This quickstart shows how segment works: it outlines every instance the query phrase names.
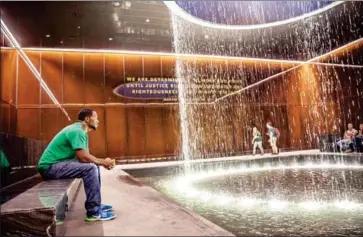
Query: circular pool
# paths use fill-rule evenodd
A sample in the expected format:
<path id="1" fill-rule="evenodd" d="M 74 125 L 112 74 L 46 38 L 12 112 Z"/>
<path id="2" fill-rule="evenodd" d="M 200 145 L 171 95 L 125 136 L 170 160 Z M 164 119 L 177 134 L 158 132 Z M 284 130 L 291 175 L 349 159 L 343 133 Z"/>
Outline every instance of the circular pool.
<path id="1" fill-rule="evenodd" d="M 358 164 L 351 165 L 347 164 L 313 163 L 278 165 L 258 165 L 218 168 L 192 172 L 180 176 L 144 178 L 144 181 L 178 202 L 183 206 L 191 209 L 222 227 L 239 236 L 357 236 L 361 236 L 363 232 L 363 166 Z"/>

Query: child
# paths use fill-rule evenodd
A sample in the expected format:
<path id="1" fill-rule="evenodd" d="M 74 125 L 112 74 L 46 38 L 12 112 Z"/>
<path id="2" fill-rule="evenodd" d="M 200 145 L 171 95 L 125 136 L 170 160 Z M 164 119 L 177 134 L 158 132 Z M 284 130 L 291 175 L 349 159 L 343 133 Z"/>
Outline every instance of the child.
<path id="1" fill-rule="evenodd" d="M 252 142 L 253 146 L 253 155 L 257 154 L 256 153 L 256 148 L 258 147 L 261 153 L 262 156 L 264 153 L 264 151 L 262 145 L 262 138 L 261 134 L 256 127 L 253 127 L 253 138 Z"/>

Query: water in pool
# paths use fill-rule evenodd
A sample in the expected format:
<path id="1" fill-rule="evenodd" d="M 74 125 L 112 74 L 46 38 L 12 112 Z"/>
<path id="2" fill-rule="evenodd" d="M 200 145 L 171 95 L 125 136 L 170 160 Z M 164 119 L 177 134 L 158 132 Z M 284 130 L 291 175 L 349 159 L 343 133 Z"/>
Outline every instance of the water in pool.
<path id="1" fill-rule="evenodd" d="M 247 166 L 243 164 L 196 171 L 186 174 L 146 177 L 138 178 L 144 183 L 151 186 L 176 201 L 181 205 L 198 213 L 218 225 L 239 236 L 363 236 L 363 166 L 359 164 L 318 163 L 300 163 L 280 165 L 251 165 Z"/>

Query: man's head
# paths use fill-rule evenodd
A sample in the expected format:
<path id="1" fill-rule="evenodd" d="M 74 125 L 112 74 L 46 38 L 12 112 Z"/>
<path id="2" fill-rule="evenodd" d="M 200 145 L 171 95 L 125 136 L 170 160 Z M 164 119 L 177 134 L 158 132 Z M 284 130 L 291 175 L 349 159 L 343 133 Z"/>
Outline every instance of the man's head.
<path id="1" fill-rule="evenodd" d="M 359 128 L 362 132 L 363 130 L 363 123 L 362 123 L 359 125 Z"/>
<path id="2" fill-rule="evenodd" d="M 353 129 L 353 124 L 352 123 L 348 123 L 348 128 L 349 130 Z"/>
<path id="3" fill-rule="evenodd" d="M 266 127 L 270 128 L 271 126 L 272 128 L 272 122 L 268 121 L 266 124 Z"/>
<path id="4" fill-rule="evenodd" d="M 97 114 L 93 109 L 85 108 L 81 110 L 80 111 L 78 114 L 78 120 L 83 122 L 87 125 L 89 129 L 96 130 L 98 126 L 99 122 Z"/>

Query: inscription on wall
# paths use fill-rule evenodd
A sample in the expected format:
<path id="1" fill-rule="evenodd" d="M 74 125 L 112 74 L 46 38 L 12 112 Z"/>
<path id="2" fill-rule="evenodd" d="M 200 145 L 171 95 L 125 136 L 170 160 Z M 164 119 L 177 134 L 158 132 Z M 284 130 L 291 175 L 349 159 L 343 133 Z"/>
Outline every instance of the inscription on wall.
<path id="1" fill-rule="evenodd" d="M 159 99 L 165 102 L 173 102 L 178 101 L 178 79 L 169 77 L 126 77 L 126 83 L 118 86 L 113 91 L 116 95 L 127 98 L 140 99 Z M 237 79 L 201 78 L 190 79 L 189 83 L 184 84 L 185 93 L 187 98 L 191 98 L 197 102 L 211 102 L 220 97 L 242 88 L 242 80 Z"/>

